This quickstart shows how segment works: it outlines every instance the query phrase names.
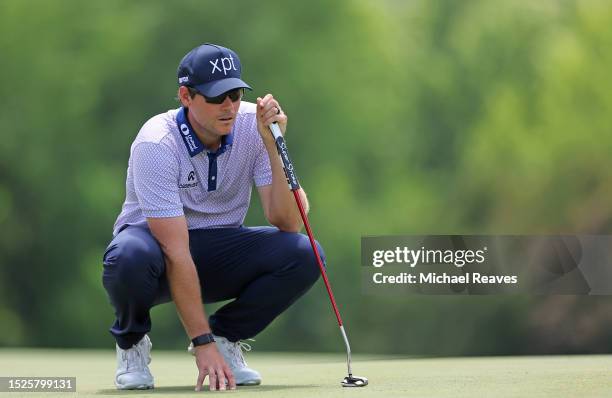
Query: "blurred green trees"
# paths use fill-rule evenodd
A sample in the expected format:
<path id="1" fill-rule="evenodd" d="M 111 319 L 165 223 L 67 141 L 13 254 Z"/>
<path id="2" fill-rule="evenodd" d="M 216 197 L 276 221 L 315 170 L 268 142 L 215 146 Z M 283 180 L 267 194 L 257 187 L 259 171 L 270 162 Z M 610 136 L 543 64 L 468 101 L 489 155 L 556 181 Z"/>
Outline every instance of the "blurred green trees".
<path id="1" fill-rule="evenodd" d="M 362 295 L 359 268 L 359 239 L 361 235 L 448 233 L 609 233 L 612 226 L 612 172 L 608 165 L 612 147 L 612 51 L 612 3 L 604 1 L 323 1 L 297 2 L 107 1 L 103 2 L 0 0 L 0 87 L 2 132 L 0 154 L 0 345 L 108 347 L 113 343 L 107 331 L 114 315 L 101 285 L 101 257 L 122 202 L 129 145 L 145 119 L 175 106 L 175 69 L 182 55 L 200 43 L 212 41 L 235 49 L 242 59 L 244 79 L 255 89 L 248 101 L 269 91 L 279 98 L 289 118 L 288 142 L 299 174 L 312 203 L 311 219 L 317 238 L 326 247 L 330 276 L 352 340 L 372 352 L 451 355 L 556 352 L 608 352 L 612 347 L 612 303 L 607 298 L 451 297 L 380 297 Z M 319 285 L 259 337 L 258 348 L 333 350 L 342 348 L 323 287 Z M 153 337 L 161 347 L 183 347 L 185 338 L 171 303 L 155 309 Z M 246 224 L 265 222 L 255 197 Z"/>

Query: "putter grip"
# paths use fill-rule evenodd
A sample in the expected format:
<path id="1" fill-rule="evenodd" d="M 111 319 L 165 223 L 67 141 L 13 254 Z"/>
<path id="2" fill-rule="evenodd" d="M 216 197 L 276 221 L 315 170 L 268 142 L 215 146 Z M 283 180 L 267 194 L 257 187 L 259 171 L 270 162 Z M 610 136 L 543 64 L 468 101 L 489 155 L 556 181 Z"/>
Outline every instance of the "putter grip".
<path id="1" fill-rule="evenodd" d="M 283 164 L 283 169 L 285 173 L 290 190 L 294 191 L 298 190 L 300 186 L 291 161 L 287 147 L 281 132 L 280 128 L 276 122 L 273 122 L 269 127 L 273 136 L 275 140 L 276 147 Z"/>

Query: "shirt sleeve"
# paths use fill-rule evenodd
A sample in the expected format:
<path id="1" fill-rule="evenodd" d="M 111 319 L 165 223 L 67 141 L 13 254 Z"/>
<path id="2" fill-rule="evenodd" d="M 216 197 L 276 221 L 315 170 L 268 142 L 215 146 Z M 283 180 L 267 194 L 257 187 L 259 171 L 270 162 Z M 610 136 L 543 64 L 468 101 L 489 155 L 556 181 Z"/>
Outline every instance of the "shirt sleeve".
<path id="1" fill-rule="evenodd" d="M 256 129 L 255 143 L 256 155 L 254 171 L 253 176 L 256 186 L 258 187 L 272 184 L 272 174 L 270 160 L 267 151 L 259 134 Z"/>
<path id="2" fill-rule="evenodd" d="M 177 158 L 168 148 L 156 143 L 144 142 L 136 145 L 133 150 L 132 157 L 133 178 L 136 195 L 142 212 L 145 217 L 159 218 L 176 217 L 184 214 L 183 207 L 179 194 L 179 166 Z"/>

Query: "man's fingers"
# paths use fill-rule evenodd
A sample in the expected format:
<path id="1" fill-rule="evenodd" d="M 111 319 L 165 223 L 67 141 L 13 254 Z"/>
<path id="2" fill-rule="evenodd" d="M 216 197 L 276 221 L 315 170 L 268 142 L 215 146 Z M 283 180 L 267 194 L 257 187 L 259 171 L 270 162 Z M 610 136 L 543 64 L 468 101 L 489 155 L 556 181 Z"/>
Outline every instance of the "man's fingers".
<path id="1" fill-rule="evenodd" d="M 199 371 L 199 373 L 196 384 L 195 391 L 201 391 L 205 377 L 206 377 L 206 372 L 202 371 Z"/>
<path id="2" fill-rule="evenodd" d="M 217 387 L 217 376 L 215 372 L 215 369 L 211 367 L 208 368 L 209 384 L 209 388 L 211 391 L 215 391 Z"/>
<path id="3" fill-rule="evenodd" d="M 273 96 L 271 94 L 267 94 L 262 98 L 258 97 L 258 101 L 257 102 L 260 107 L 263 108 L 272 100 L 273 100 Z"/>
<path id="4" fill-rule="evenodd" d="M 280 106 L 278 105 L 273 105 L 262 109 L 257 115 L 259 120 L 264 120 L 272 116 L 280 114 Z"/>
<path id="5" fill-rule="evenodd" d="M 224 370 L 220 365 L 217 369 L 218 386 L 219 390 L 226 390 L 226 375 L 224 374 Z"/>
<path id="6" fill-rule="evenodd" d="M 258 97 L 257 101 L 257 105 L 259 109 L 263 110 L 264 109 L 268 109 L 278 105 L 278 103 L 271 94 L 268 94 L 262 98 Z"/>
<path id="7" fill-rule="evenodd" d="M 286 115 L 282 110 L 277 100 L 270 94 L 266 94 L 263 98 L 258 96 L 257 101 L 257 112 L 256 114 L 259 130 L 264 134 L 270 124 L 277 122 L 281 127 L 282 132 L 284 133 L 288 119 Z"/>
<path id="8" fill-rule="evenodd" d="M 287 116 L 283 114 L 278 115 L 274 114 L 274 115 L 264 120 L 263 123 L 266 126 L 268 126 L 274 122 L 278 122 L 280 124 L 284 124 L 287 120 Z"/>
<path id="9" fill-rule="evenodd" d="M 232 390 L 236 389 L 236 384 L 234 376 L 232 371 L 230 370 L 228 365 L 226 364 L 225 363 L 223 367 L 225 375 L 227 378 L 230 390 L 231 389 Z"/>
<path id="10" fill-rule="evenodd" d="M 280 113 L 279 110 L 281 108 L 279 108 L 275 106 L 266 111 L 262 117 L 262 119 L 268 119 Z"/>

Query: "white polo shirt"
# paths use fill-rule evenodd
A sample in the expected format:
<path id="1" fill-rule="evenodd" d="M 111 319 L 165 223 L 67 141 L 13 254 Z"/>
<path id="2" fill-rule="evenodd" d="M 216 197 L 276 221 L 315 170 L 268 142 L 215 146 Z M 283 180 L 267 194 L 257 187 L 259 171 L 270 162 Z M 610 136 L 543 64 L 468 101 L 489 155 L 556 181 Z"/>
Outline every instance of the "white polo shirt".
<path id="1" fill-rule="evenodd" d="M 153 117 L 145 123 L 132 144 L 127 172 L 126 187 L 126 198 L 115 224 L 113 233 L 115 236 L 124 225 L 146 224 L 146 217 L 156 218 L 173 217 L 185 215 L 189 229 L 237 227 L 243 224 L 249 205 L 253 183 L 257 187 L 271 184 L 272 176 L 269 158 L 257 128 L 255 104 L 242 101 L 231 133 L 223 138 L 221 147 L 215 152 L 208 151 L 199 140 L 190 126 L 183 107 Z"/>

